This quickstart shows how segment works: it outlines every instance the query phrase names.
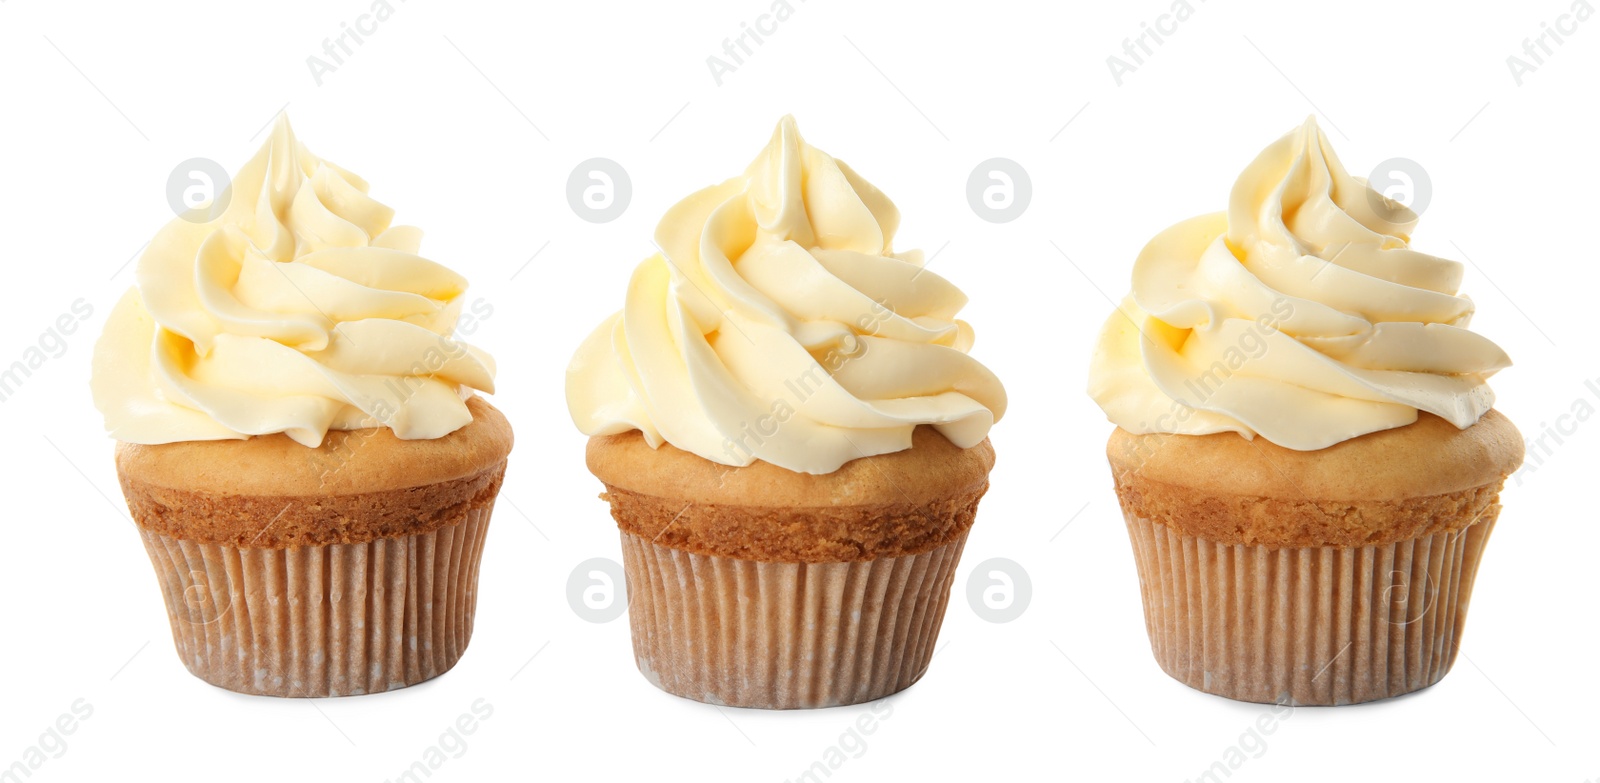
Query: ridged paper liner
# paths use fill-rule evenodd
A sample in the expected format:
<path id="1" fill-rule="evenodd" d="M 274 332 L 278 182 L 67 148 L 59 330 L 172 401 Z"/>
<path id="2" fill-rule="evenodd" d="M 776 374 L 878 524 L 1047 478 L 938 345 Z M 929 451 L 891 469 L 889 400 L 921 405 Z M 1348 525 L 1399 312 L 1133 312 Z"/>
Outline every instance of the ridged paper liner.
<path id="1" fill-rule="evenodd" d="M 472 633 L 479 565 L 491 511 L 489 506 L 468 511 L 461 522 L 420 535 L 358 543 L 276 549 L 243 548 L 181 540 L 140 528 L 161 585 L 179 657 L 194 675 L 218 687 L 249 694 L 303 697 L 343 696 L 391 690 L 433 678 L 450 669 L 462 655 Z"/>
<path id="2" fill-rule="evenodd" d="M 670 693 L 713 704 L 774 709 L 827 707 L 872 701 L 907 688 L 921 677 L 929 665 L 966 535 L 921 554 L 849 563 L 767 563 L 690 553 L 658 545 L 625 531 L 621 534 L 634 648 L 639 670 L 653 683 Z"/>
<path id="3" fill-rule="evenodd" d="M 1292 548 L 1221 544 L 1177 532 L 1161 524 L 1132 516 L 1126 518 L 1138 569 L 1147 625 L 1155 658 L 1168 675 L 1198 690 L 1248 702 L 1272 702 L 1287 694 L 1302 705 L 1342 705 L 1381 699 L 1422 689 L 1439 681 L 1455 662 L 1479 560 L 1498 513 L 1498 506 L 1467 527 L 1380 546 Z"/>

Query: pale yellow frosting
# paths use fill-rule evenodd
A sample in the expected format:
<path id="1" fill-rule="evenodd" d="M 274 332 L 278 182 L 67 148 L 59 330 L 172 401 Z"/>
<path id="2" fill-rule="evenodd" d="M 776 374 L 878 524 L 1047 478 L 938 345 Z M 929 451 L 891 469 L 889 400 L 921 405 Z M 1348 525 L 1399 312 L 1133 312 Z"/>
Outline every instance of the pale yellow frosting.
<path id="1" fill-rule="evenodd" d="M 220 216 L 203 224 L 175 218 L 158 233 L 138 262 L 137 283 L 114 308 L 94 352 L 92 392 L 112 437 L 125 442 L 147 444 L 240 438 L 280 432 L 307 446 L 318 446 L 328 430 L 386 426 L 402 439 L 437 438 L 472 421 L 464 401 L 472 389 L 493 392 L 494 361 L 486 354 L 451 338 L 467 284 L 461 276 L 417 254 L 421 231 L 391 224 L 393 211 L 369 197 L 364 180 L 310 153 L 280 116 L 269 140 L 232 181 L 230 201 Z"/>
<path id="2" fill-rule="evenodd" d="M 1425 410 L 1466 429 L 1492 407 L 1494 397 L 1485 380 L 1511 362 L 1497 345 L 1467 328 L 1475 306 L 1460 290 L 1462 264 L 1415 251 L 1408 244 L 1417 216 L 1347 173 L 1313 118 L 1260 153 L 1236 180 L 1227 212 L 1195 217 L 1161 232 L 1136 259 L 1131 293 L 1105 324 L 1090 365 L 1089 392 L 1113 423 L 1130 432 L 1200 434 L 1231 431 L 1297 450 L 1316 450 L 1363 434 L 1410 424 Z"/>
<path id="3" fill-rule="evenodd" d="M 933 425 L 958 447 L 981 443 L 1006 406 L 1005 390 L 993 373 L 968 355 L 972 329 L 954 317 L 967 300 L 956 287 L 924 267 L 920 251 L 896 253 L 890 248 L 900 215 L 887 197 L 843 163 L 802 141 L 792 117 L 780 122 L 769 144 L 742 175 L 697 192 L 671 208 L 656 229 L 659 252 L 639 265 L 632 276 L 623 310 L 602 323 L 577 350 L 567 373 L 567 401 L 577 428 L 591 436 L 640 430 L 652 448 L 667 443 L 723 465 L 744 466 L 758 459 L 799 473 L 828 474 L 852 459 L 910 449 L 916 425 Z"/>

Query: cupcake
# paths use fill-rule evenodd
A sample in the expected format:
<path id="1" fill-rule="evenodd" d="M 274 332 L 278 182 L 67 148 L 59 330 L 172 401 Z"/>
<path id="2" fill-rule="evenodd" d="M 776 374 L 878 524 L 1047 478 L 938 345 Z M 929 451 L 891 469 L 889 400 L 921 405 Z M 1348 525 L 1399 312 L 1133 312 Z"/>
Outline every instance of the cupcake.
<path id="1" fill-rule="evenodd" d="M 281 117 L 261 150 L 238 174 L 213 218 L 187 213 L 158 232 L 139 261 L 136 284 L 113 309 L 94 353 L 91 391 L 116 446 L 118 477 L 162 590 L 179 658 L 196 677 L 232 691 L 274 696 L 334 696 L 386 691 L 435 677 L 455 665 L 471 637 L 481 551 L 513 438 L 504 416 L 472 391 L 493 392 L 494 361 L 452 336 L 466 286 L 464 278 L 418 255 L 419 230 L 391 224 L 392 210 L 367 196 L 363 179 L 311 154 Z"/>
<path id="2" fill-rule="evenodd" d="M 1487 379 L 1511 361 L 1492 341 L 1467 329 L 1475 305 L 1459 292 L 1463 265 L 1409 247 L 1417 215 L 1347 173 L 1313 119 L 1264 150 L 1238 177 L 1226 212 L 1195 217 L 1163 231 L 1144 248 L 1134 265 L 1132 293 L 1104 325 L 1091 363 L 1089 392 L 1116 426 L 1106 451 L 1133 548 L 1153 654 L 1167 674 L 1196 689 L 1244 701 L 1332 705 L 1358 703 L 1412 692 L 1440 681 L 1455 660 L 1483 550 L 1500 511 L 1499 491 L 1523 458 L 1523 443 L 1514 425 L 1495 410 Z"/>
<path id="3" fill-rule="evenodd" d="M 899 214 L 889 199 L 846 165 L 804 142 L 788 116 L 744 174 L 695 193 L 671 208 L 656 229 L 658 250 L 633 272 L 622 311 L 605 320 L 579 347 L 568 371 L 566 392 L 573 419 L 588 440 L 587 466 L 600 480 L 620 532 L 636 663 L 647 680 L 670 693 L 714 704 L 779 709 L 855 704 L 892 694 L 916 682 L 928 668 L 960 555 L 995 458 L 987 434 L 1006 409 L 1006 393 L 995 375 L 967 354 L 974 338 L 969 325 L 954 318 L 966 299 L 956 287 L 924 267 L 921 253 L 891 250 Z"/>

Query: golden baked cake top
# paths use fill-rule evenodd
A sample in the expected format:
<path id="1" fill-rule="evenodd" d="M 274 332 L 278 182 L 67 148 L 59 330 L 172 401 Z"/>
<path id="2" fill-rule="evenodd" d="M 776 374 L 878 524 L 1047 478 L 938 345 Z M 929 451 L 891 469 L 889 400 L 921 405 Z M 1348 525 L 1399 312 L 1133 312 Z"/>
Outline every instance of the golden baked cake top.
<path id="1" fill-rule="evenodd" d="M 590 439 L 587 451 L 588 469 L 609 486 L 655 497 L 676 497 L 692 486 L 696 504 L 750 507 L 813 508 L 922 503 L 984 488 L 995 458 L 993 449 L 986 439 L 970 449 L 961 449 L 926 425 L 913 431 L 913 448 L 864 460 L 850 461 L 828 475 L 797 472 L 759 461 L 740 468 L 714 463 L 667 444 L 652 448 L 638 430 Z"/>
<path id="2" fill-rule="evenodd" d="M 253 548 L 277 548 L 359 542 L 416 535 L 459 523 L 469 509 L 489 507 L 501 485 L 512 444 L 512 430 L 503 415 L 481 397 L 466 401 L 474 420 L 441 438 L 401 441 L 388 427 L 330 432 L 320 447 L 311 450 L 278 432 L 245 440 L 191 441 L 149 445 L 118 442 L 116 455 L 119 478 L 134 519 L 142 527 L 178 539 Z"/>
<path id="3" fill-rule="evenodd" d="M 1504 415 L 1492 410 L 1464 431 L 1434 415 L 1423 413 L 1413 425 L 1376 432 L 1315 451 L 1292 450 L 1263 439 L 1247 440 L 1228 433 L 1193 436 L 1130 433 L 1119 427 L 1108 442 L 1107 451 L 1114 473 L 1137 473 L 1139 477 L 1208 494 L 1291 499 L 1306 501 L 1397 500 L 1456 492 L 1487 485 L 1497 486 L 1520 465 L 1525 448 L 1519 432 Z"/>
<path id="4" fill-rule="evenodd" d="M 398 491 L 476 475 L 505 461 L 513 445 L 512 429 L 502 413 L 480 397 L 469 398 L 465 403 L 473 419 L 468 425 L 438 438 L 402 441 L 388 427 L 330 432 L 321 447 L 309 449 L 278 432 L 244 441 L 186 441 L 155 445 L 119 443 L 115 454 L 119 472 L 144 484 L 172 489 L 202 491 L 223 495 L 292 496 L 305 497 Z"/>
<path id="5" fill-rule="evenodd" d="M 583 433 L 602 438 L 636 430 L 651 449 L 668 445 L 723 466 L 749 466 L 759 461 L 797 473 L 828 474 L 854 459 L 911 449 L 917 426 L 930 425 L 958 448 L 980 445 L 1006 408 L 1006 392 L 994 374 L 969 355 L 974 332 L 955 316 L 967 300 L 958 288 L 925 267 L 921 252 L 892 249 L 900 214 L 885 195 L 842 162 L 806 143 L 788 116 L 743 174 L 692 194 L 670 209 L 659 223 L 655 237 L 659 252 L 639 265 L 630 279 L 623 309 L 603 322 L 579 347 L 567 371 L 567 401 L 575 423 Z"/>

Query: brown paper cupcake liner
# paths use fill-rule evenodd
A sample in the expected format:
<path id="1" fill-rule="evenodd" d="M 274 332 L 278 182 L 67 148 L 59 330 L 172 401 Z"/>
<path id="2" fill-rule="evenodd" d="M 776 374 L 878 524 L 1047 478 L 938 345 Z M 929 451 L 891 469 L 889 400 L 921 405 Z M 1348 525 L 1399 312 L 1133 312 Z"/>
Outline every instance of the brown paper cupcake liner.
<path id="1" fill-rule="evenodd" d="M 858 562 L 806 563 L 760 562 L 686 552 L 658 545 L 625 531 L 621 535 L 636 664 L 647 679 L 667 692 L 712 704 L 773 709 L 812 708 L 854 704 L 878 699 L 909 687 L 925 673 L 931 659 L 966 535 L 919 554 Z"/>
<path id="2" fill-rule="evenodd" d="M 1499 510 L 1495 506 L 1470 526 L 1383 545 L 1354 548 L 1329 547 L 1291 548 L 1222 544 L 1183 534 L 1151 520 L 1127 516 L 1153 654 L 1166 673 L 1195 689 L 1239 700 L 1268 703 L 1288 695 L 1303 705 L 1344 705 L 1382 699 L 1422 689 L 1439 681 L 1455 662 L 1480 557 Z"/>
<path id="3" fill-rule="evenodd" d="M 434 678 L 453 667 L 467 646 L 473 627 L 479 565 L 493 504 L 467 511 L 462 522 L 419 535 L 357 543 L 275 549 L 244 548 L 183 540 L 140 528 L 162 589 L 179 657 L 194 675 L 218 687 L 249 694 L 300 697 L 344 696 L 391 690 Z"/>

